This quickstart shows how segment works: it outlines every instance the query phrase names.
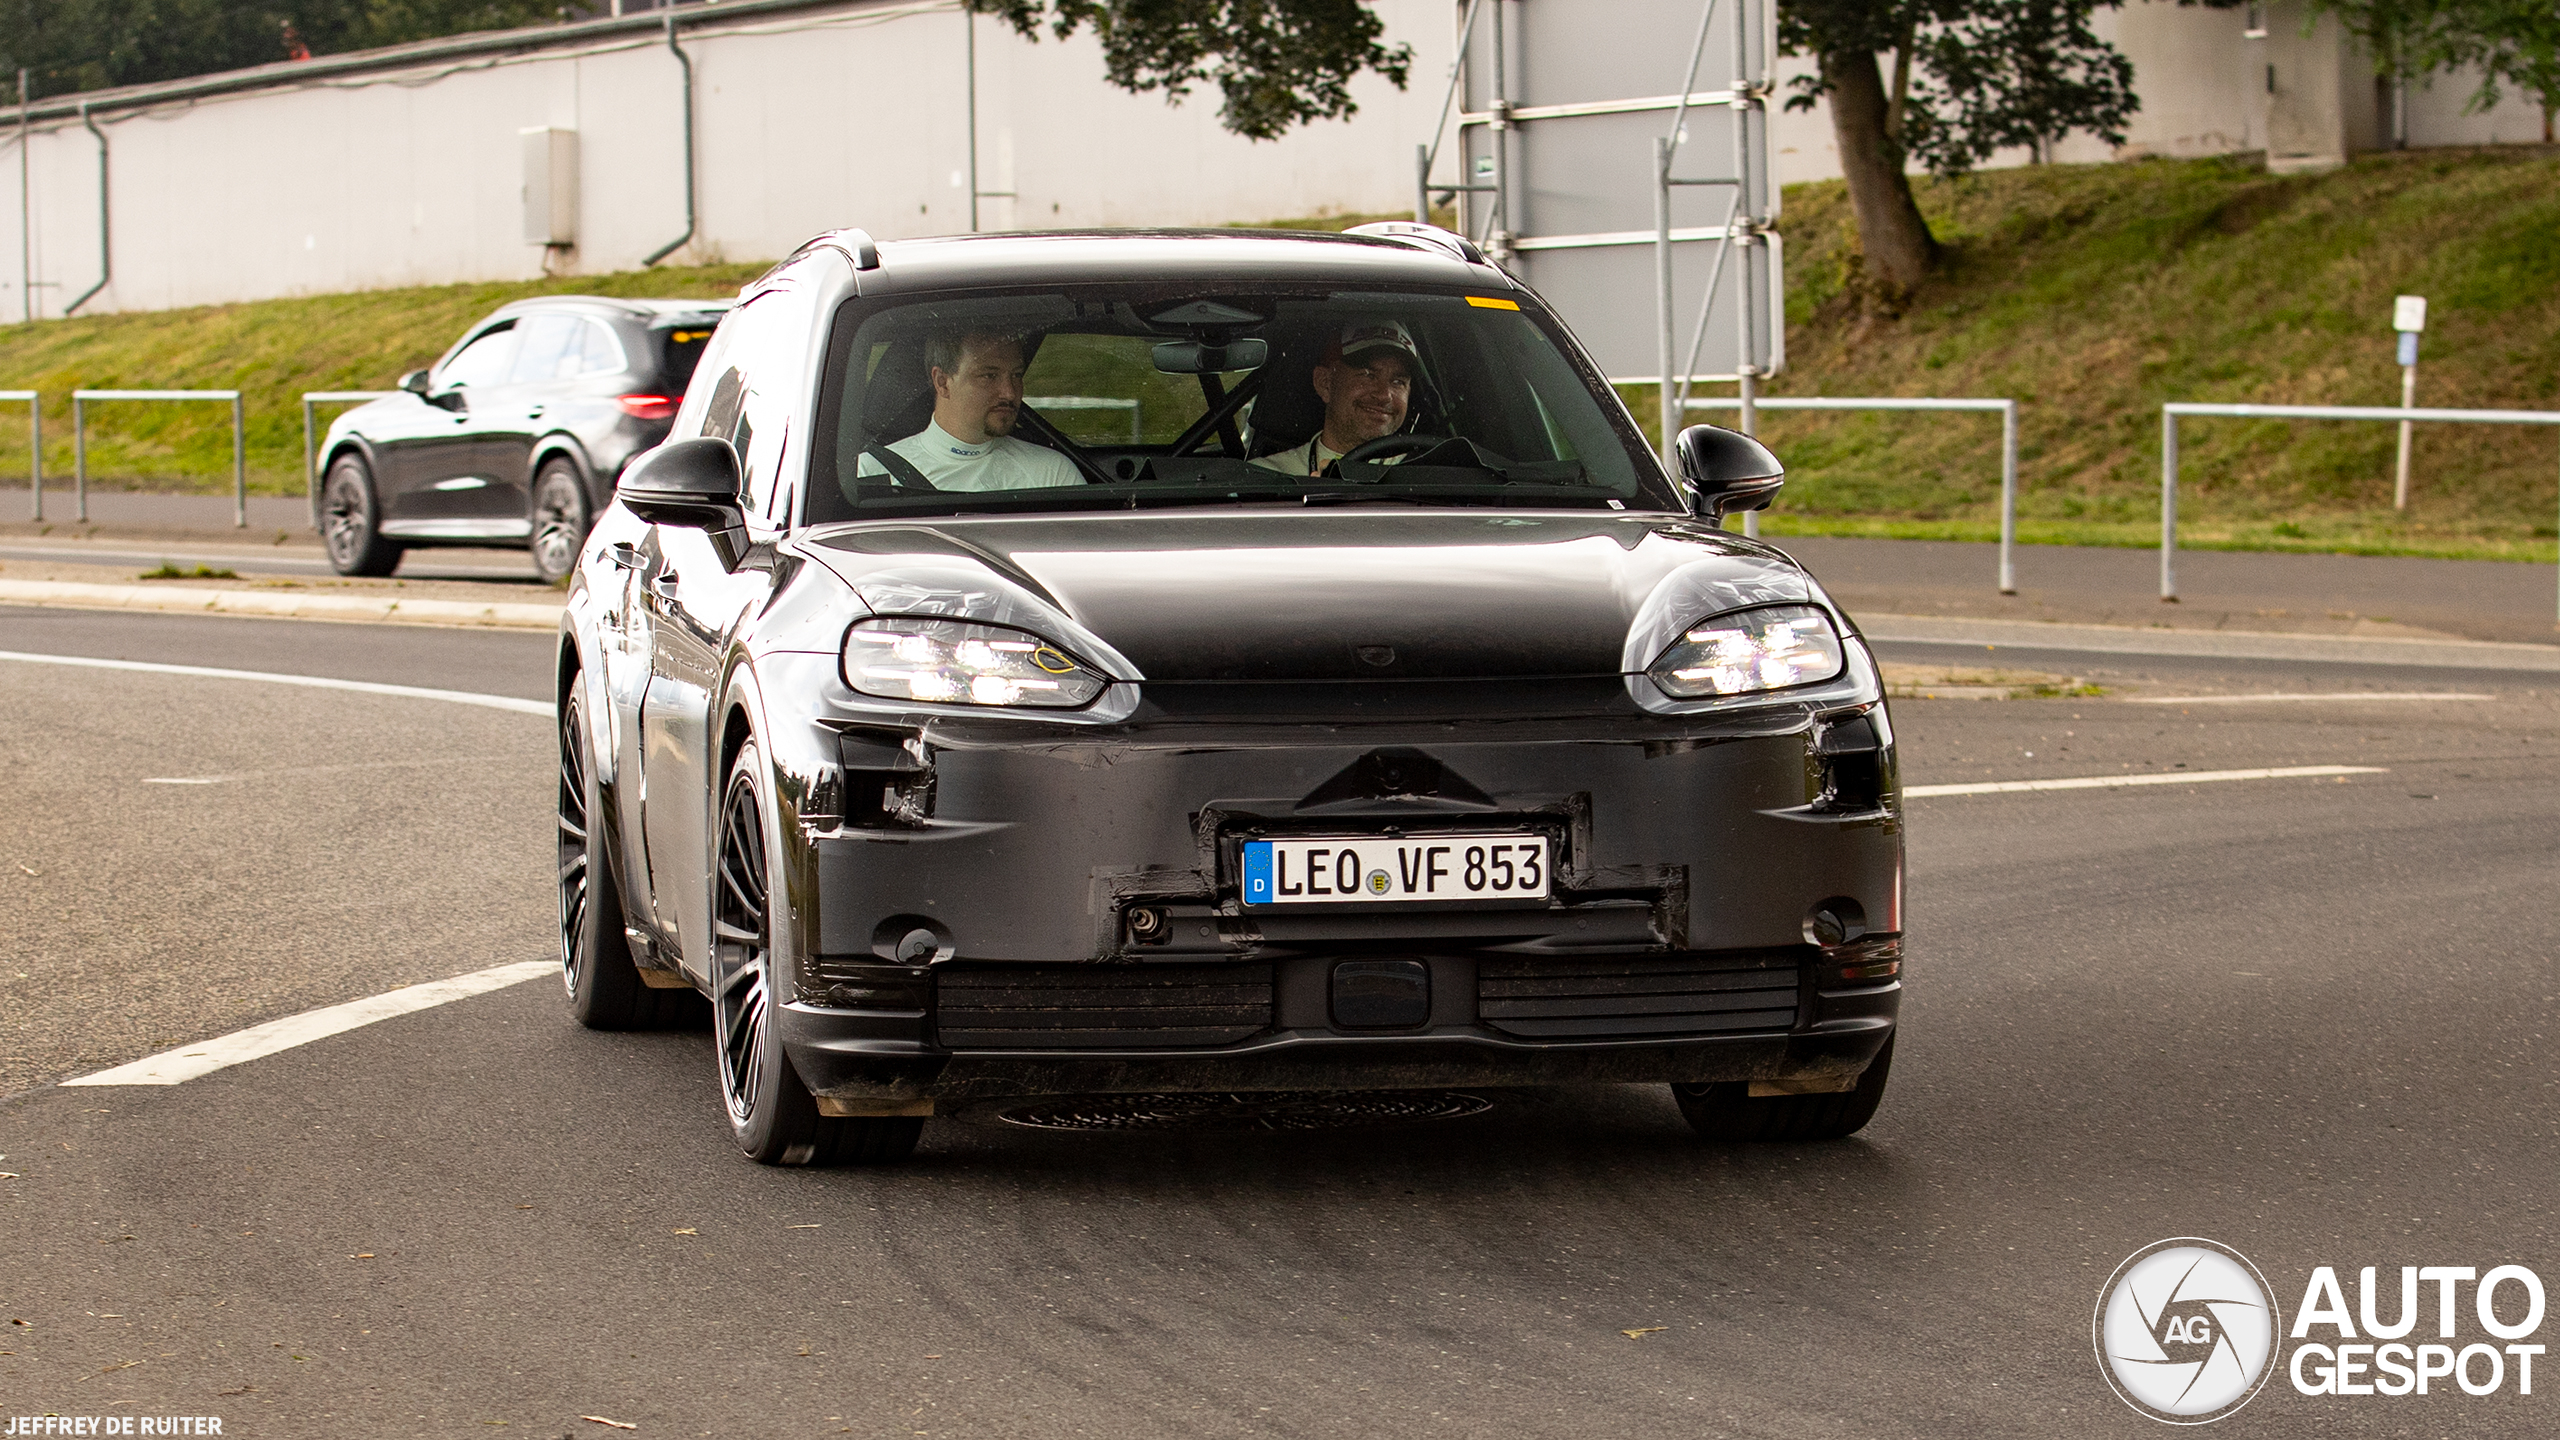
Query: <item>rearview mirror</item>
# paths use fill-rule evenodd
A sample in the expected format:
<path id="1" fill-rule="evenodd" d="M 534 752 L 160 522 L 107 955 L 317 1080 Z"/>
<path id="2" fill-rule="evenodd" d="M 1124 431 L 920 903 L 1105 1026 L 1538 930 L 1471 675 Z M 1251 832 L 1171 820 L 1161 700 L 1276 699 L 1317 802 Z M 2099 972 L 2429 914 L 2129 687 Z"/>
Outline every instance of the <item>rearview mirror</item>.
<path id="1" fill-rule="evenodd" d="M 664 443 L 633 461 L 618 483 L 617 498 L 642 520 L 657 525 L 709 531 L 727 567 L 735 569 L 735 556 L 743 552 L 744 513 L 739 494 L 741 474 L 737 453 L 725 438 L 699 437 Z"/>
<path id="2" fill-rule="evenodd" d="M 1675 445 L 1682 475 L 1691 492 L 1695 513 L 1720 523 L 1726 514 L 1738 511 L 1767 509 L 1784 482 L 1784 468 L 1771 451 L 1751 436 L 1712 425 L 1695 425 L 1681 432 Z"/>
<path id="3" fill-rule="evenodd" d="M 402 391 L 422 396 L 427 393 L 429 386 L 429 371 L 425 369 L 417 369 L 403 374 L 397 382 L 397 388 Z"/>
<path id="4" fill-rule="evenodd" d="M 1157 344 L 1153 351 L 1154 365 L 1161 373 L 1178 374 L 1221 373 L 1255 369 L 1266 363 L 1268 343 L 1260 338 L 1241 338 L 1219 345 L 1196 341 L 1168 341 Z"/>

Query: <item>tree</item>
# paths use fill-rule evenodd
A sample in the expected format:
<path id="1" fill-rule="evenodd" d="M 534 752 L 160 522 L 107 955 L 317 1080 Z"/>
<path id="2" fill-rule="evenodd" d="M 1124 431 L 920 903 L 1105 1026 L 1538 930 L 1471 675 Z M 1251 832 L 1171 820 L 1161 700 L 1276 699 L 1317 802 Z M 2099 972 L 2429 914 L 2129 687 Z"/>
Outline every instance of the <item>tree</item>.
<path id="1" fill-rule="evenodd" d="M 2555 109 L 2560 109 L 2560 5 L 2548 0 L 2315 0 L 2314 13 L 2335 13 L 2344 29 L 2374 57 L 2379 81 L 2403 80 L 2463 67 L 2478 67 L 2484 79 L 2466 107 L 2476 113 L 2498 104 L 2507 85 L 2533 96 L 2542 110 L 2542 141 L 2553 142 Z"/>
<path id="2" fill-rule="evenodd" d="M 32 93 L 41 96 L 169 80 L 283 61 L 293 56 L 286 26 L 310 53 L 331 54 L 473 31 L 555 22 L 563 14 L 559 0 L 0 0 L 0 67 L 29 69 Z"/>
<path id="3" fill-rule="evenodd" d="M 2126 122 L 2137 109 L 2131 64 L 2089 26 L 2095 5 L 2117 0 L 1781 0 L 1779 41 L 1786 53 L 1814 56 L 1816 68 L 1787 103 L 1795 109 L 1828 99 L 1839 157 L 1858 228 L 1866 275 L 1891 306 L 1907 298 L 1939 261 L 1939 248 L 1917 206 L 1905 171 L 1914 159 L 1942 177 L 1962 174 L 2008 146 L 2029 146 L 2043 159 L 2056 139 L 2077 129 L 2121 145 Z M 1893 55 L 1893 78 L 1888 91 L 1879 57 Z"/>
<path id="4" fill-rule="evenodd" d="M 2449 22 L 2439 34 L 2433 56 L 2446 66 L 2478 66 L 2485 76 L 2468 107 L 2477 112 L 2499 103 L 2502 85 L 2511 85 L 2536 99 L 2541 109 L 2543 144 L 2553 144 L 2555 112 L 2560 112 L 2560 7 L 2549 0 L 2451 0 Z"/>
<path id="5" fill-rule="evenodd" d="M 1214 80 L 1222 92 L 1221 123 L 1229 130 L 1256 140 L 1274 139 L 1296 124 L 1356 113 L 1348 85 L 1364 71 L 1375 71 L 1403 89 L 1410 73 L 1411 47 L 1382 44 L 1383 23 L 1362 0 L 963 0 L 975 12 L 995 15 L 1035 40 L 1043 27 L 1061 41 L 1088 25 L 1102 42 L 1110 82 L 1133 92 L 1161 91 L 1177 103 L 1198 83 Z"/>

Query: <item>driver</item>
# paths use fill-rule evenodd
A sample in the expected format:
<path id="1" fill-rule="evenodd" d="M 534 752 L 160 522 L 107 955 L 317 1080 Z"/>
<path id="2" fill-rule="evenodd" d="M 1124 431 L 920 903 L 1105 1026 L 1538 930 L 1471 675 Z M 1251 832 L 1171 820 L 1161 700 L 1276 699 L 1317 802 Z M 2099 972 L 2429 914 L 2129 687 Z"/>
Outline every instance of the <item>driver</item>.
<path id="1" fill-rule="evenodd" d="M 1348 324 L 1311 373 L 1313 389 L 1324 405 L 1324 425 L 1305 444 L 1261 457 L 1252 463 L 1294 475 L 1315 476 L 1358 445 L 1399 431 L 1406 421 L 1419 360 L 1413 339 L 1405 327 L 1395 321 L 1367 321 Z"/>
<path id="2" fill-rule="evenodd" d="M 1028 348 L 1019 335 L 957 331 L 934 334 L 925 349 L 935 398 L 932 419 L 920 432 L 886 445 L 941 491 L 990 491 L 1076 485 L 1083 480 L 1075 465 L 1053 450 L 1011 437 L 1022 411 Z M 859 472 L 868 475 L 887 473 L 876 458 L 865 455 Z"/>

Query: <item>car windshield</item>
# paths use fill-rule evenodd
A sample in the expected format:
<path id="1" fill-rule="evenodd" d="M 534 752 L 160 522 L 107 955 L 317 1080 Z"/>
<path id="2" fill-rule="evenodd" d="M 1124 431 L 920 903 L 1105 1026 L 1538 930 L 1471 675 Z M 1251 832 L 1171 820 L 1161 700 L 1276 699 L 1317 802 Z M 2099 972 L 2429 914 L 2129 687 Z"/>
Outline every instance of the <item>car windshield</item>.
<path id="1" fill-rule="evenodd" d="M 1184 293 L 1131 286 L 1058 293 L 850 302 L 838 325 L 824 391 L 807 515 L 815 523 L 883 515 L 1242 504 L 1680 508 L 1613 396 L 1567 353 L 1551 320 L 1512 297 L 1447 293 Z"/>

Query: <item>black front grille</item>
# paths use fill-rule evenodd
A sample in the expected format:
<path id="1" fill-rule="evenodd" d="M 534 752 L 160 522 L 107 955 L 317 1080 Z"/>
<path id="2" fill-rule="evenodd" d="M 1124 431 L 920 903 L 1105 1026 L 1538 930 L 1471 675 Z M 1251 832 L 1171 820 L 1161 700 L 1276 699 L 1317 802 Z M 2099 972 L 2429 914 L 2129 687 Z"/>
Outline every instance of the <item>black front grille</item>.
<path id="1" fill-rule="evenodd" d="M 1795 954 L 1704 953 L 1579 959 L 1487 959 L 1479 967 L 1479 1014 L 1485 1025 L 1522 1038 L 1569 1038 L 1788 1030 L 1797 1017 L 1801 960 Z"/>
<path id="2" fill-rule="evenodd" d="M 1273 1015 L 1273 971 L 1267 963 L 1204 965 L 944 966 L 934 974 L 940 1042 L 949 1048 L 1064 1049 L 1199 1047 L 1225 1045 L 1269 1028 Z"/>

